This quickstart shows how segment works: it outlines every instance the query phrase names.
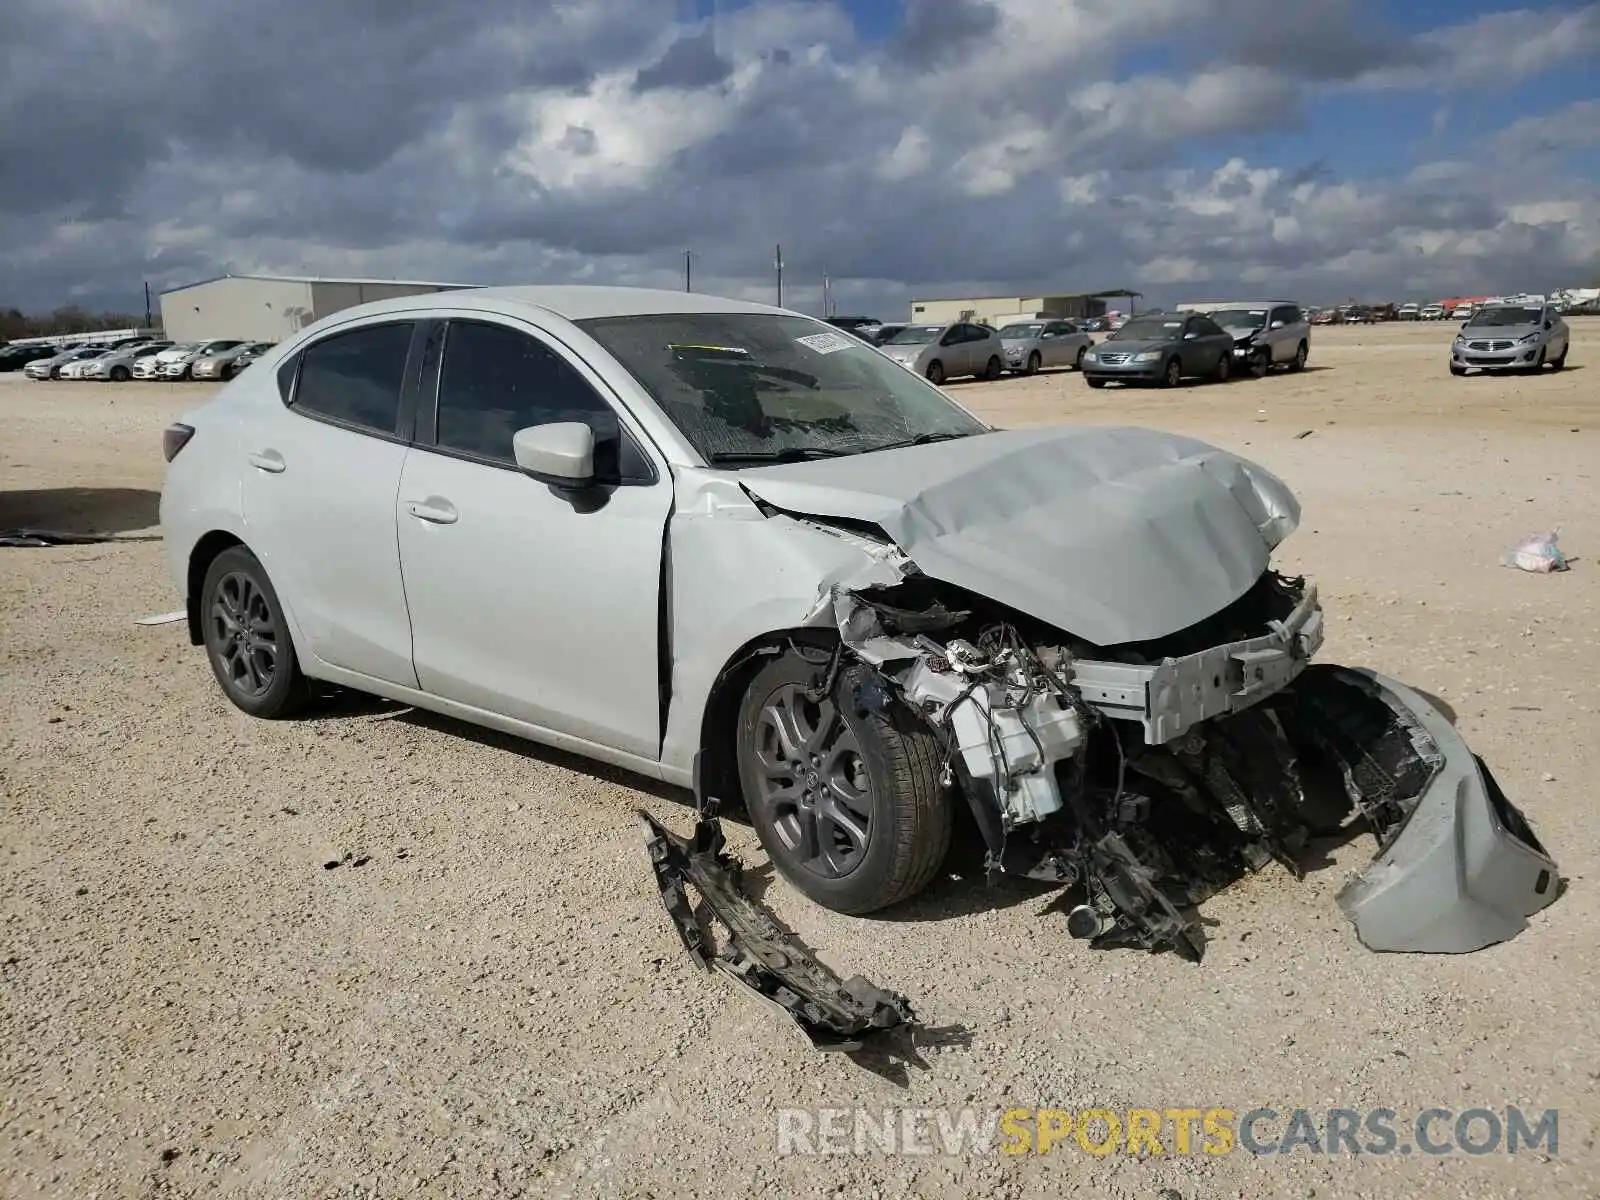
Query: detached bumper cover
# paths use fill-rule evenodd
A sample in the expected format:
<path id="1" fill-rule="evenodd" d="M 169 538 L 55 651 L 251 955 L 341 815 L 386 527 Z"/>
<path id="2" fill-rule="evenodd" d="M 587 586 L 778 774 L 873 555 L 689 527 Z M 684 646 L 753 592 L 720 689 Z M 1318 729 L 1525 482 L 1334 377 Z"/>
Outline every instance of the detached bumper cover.
<path id="1" fill-rule="evenodd" d="M 1347 790 L 1379 828 L 1382 851 L 1370 868 L 1338 893 L 1338 902 L 1365 945 L 1374 950 L 1449 953 L 1469 952 L 1509 939 L 1528 926 L 1528 918 L 1556 900 L 1560 883 L 1557 869 L 1520 812 L 1506 798 L 1489 771 L 1435 706 L 1399 682 L 1366 670 L 1341 669 L 1341 679 L 1388 707 L 1431 776 L 1413 802 L 1381 796 L 1384 772 L 1371 747 L 1363 758 L 1340 754 Z M 1411 810 L 1385 830 L 1382 805 L 1397 803 Z"/>

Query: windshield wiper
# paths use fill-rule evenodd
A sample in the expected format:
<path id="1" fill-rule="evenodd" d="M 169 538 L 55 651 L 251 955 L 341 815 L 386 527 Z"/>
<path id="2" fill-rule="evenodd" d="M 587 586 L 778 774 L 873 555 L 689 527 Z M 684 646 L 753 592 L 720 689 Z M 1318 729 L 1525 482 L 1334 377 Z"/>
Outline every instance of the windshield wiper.
<path id="1" fill-rule="evenodd" d="M 927 444 L 942 441 L 959 439 L 976 435 L 971 433 L 952 431 L 939 431 L 920 434 L 907 439 L 886 443 L 872 447 L 869 452 L 874 452 Z"/>
<path id="2" fill-rule="evenodd" d="M 705 456 L 710 465 L 721 465 L 783 463 L 806 461 L 818 458 L 846 456 L 851 451 L 819 446 L 791 446 L 779 450 L 769 451 L 756 450 L 715 452 Z"/>

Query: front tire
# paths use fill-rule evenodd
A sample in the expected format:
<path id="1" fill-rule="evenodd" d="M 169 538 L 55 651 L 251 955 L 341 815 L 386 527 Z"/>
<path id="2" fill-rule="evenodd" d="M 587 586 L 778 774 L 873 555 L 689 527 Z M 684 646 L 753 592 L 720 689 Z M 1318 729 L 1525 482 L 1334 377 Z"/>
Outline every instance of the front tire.
<path id="1" fill-rule="evenodd" d="M 942 362 L 935 360 L 927 367 L 925 374 L 928 381 L 937 386 L 943 385 L 945 381 L 945 374 Z"/>
<path id="2" fill-rule="evenodd" d="M 1076 353 L 1074 364 L 1074 368 L 1081 372 L 1083 368 L 1083 364 L 1086 353 L 1086 347 L 1080 346 Z"/>
<path id="3" fill-rule="evenodd" d="M 1214 381 L 1218 383 L 1227 383 L 1231 377 L 1231 351 L 1223 354 L 1219 359 L 1214 375 Z"/>
<path id="4" fill-rule="evenodd" d="M 1034 376 L 1039 372 L 1041 365 L 1041 355 L 1036 351 L 1030 353 L 1027 360 L 1025 374 L 1029 376 Z"/>
<path id="5" fill-rule="evenodd" d="M 228 700 L 242 711 L 265 720 L 290 717 L 304 707 L 310 690 L 299 667 L 281 603 L 260 561 L 248 549 L 237 545 L 220 553 L 207 570 L 199 601 L 203 639 L 214 674 Z"/>
<path id="6" fill-rule="evenodd" d="M 130 380 L 131 374 L 128 368 L 119 365 L 112 368 L 110 375 L 111 382 L 122 383 Z"/>
<path id="7" fill-rule="evenodd" d="M 741 786 L 754 829 L 776 868 L 806 896 L 832 911 L 865 914 L 905 900 L 925 888 L 945 858 L 950 843 L 951 805 L 939 782 L 941 754 L 936 735 L 905 707 L 891 702 L 873 713 L 854 700 L 868 673 L 859 666 L 841 669 L 831 695 L 815 701 L 807 694 L 825 682 L 829 663 L 821 650 L 815 662 L 792 649 L 763 668 L 750 683 L 740 707 L 737 750 Z"/>
<path id="8" fill-rule="evenodd" d="M 1090 388 L 1097 389 L 1103 388 L 1106 384 L 1107 380 L 1099 378 L 1085 376 L 1085 382 Z"/>
<path id="9" fill-rule="evenodd" d="M 1559 371 L 1563 369 L 1565 365 L 1568 352 L 1570 348 L 1570 342 L 1568 346 L 1564 346 L 1560 355 L 1549 362 L 1552 371 Z"/>
<path id="10" fill-rule="evenodd" d="M 1450 363 L 1449 369 L 1452 376 L 1461 377 L 1467 375 L 1467 369 L 1454 363 Z"/>
<path id="11" fill-rule="evenodd" d="M 1176 388 L 1182 383 L 1182 365 L 1179 359 L 1175 357 L 1168 360 L 1163 372 L 1160 386 L 1167 388 Z"/>

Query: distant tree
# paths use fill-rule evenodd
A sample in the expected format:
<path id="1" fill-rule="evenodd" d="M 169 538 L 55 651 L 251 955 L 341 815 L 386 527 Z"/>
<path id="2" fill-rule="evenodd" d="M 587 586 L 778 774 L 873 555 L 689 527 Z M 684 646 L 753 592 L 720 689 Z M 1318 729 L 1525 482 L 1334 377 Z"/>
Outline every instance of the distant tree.
<path id="1" fill-rule="evenodd" d="M 32 337 L 66 335 L 138 327 L 142 322 L 142 317 L 121 313 L 108 312 L 94 313 L 75 305 L 65 305 L 47 314 L 29 315 L 14 307 L 0 308 L 0 340 L 13 340 Z"/>

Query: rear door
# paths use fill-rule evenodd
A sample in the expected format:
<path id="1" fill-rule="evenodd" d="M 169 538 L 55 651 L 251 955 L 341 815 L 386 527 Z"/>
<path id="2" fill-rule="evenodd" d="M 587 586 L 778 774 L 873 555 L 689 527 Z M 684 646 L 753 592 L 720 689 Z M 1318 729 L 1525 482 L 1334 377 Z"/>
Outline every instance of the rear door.
<path id="1" fill-rule="evenodd" d="M 415 321 L 388 319 L 343 325 L 302 349 L 261 385 L 277 388 L 283 406 L 254 406 L 241 431 L 242 504 L 249 542 L 300 627 L 308 650 L 325 663 L 379 680 L 415 687 L 410 625 L 401 578 L 394 509 L 414 411 L 416 366 L 421 361 Z"/>

